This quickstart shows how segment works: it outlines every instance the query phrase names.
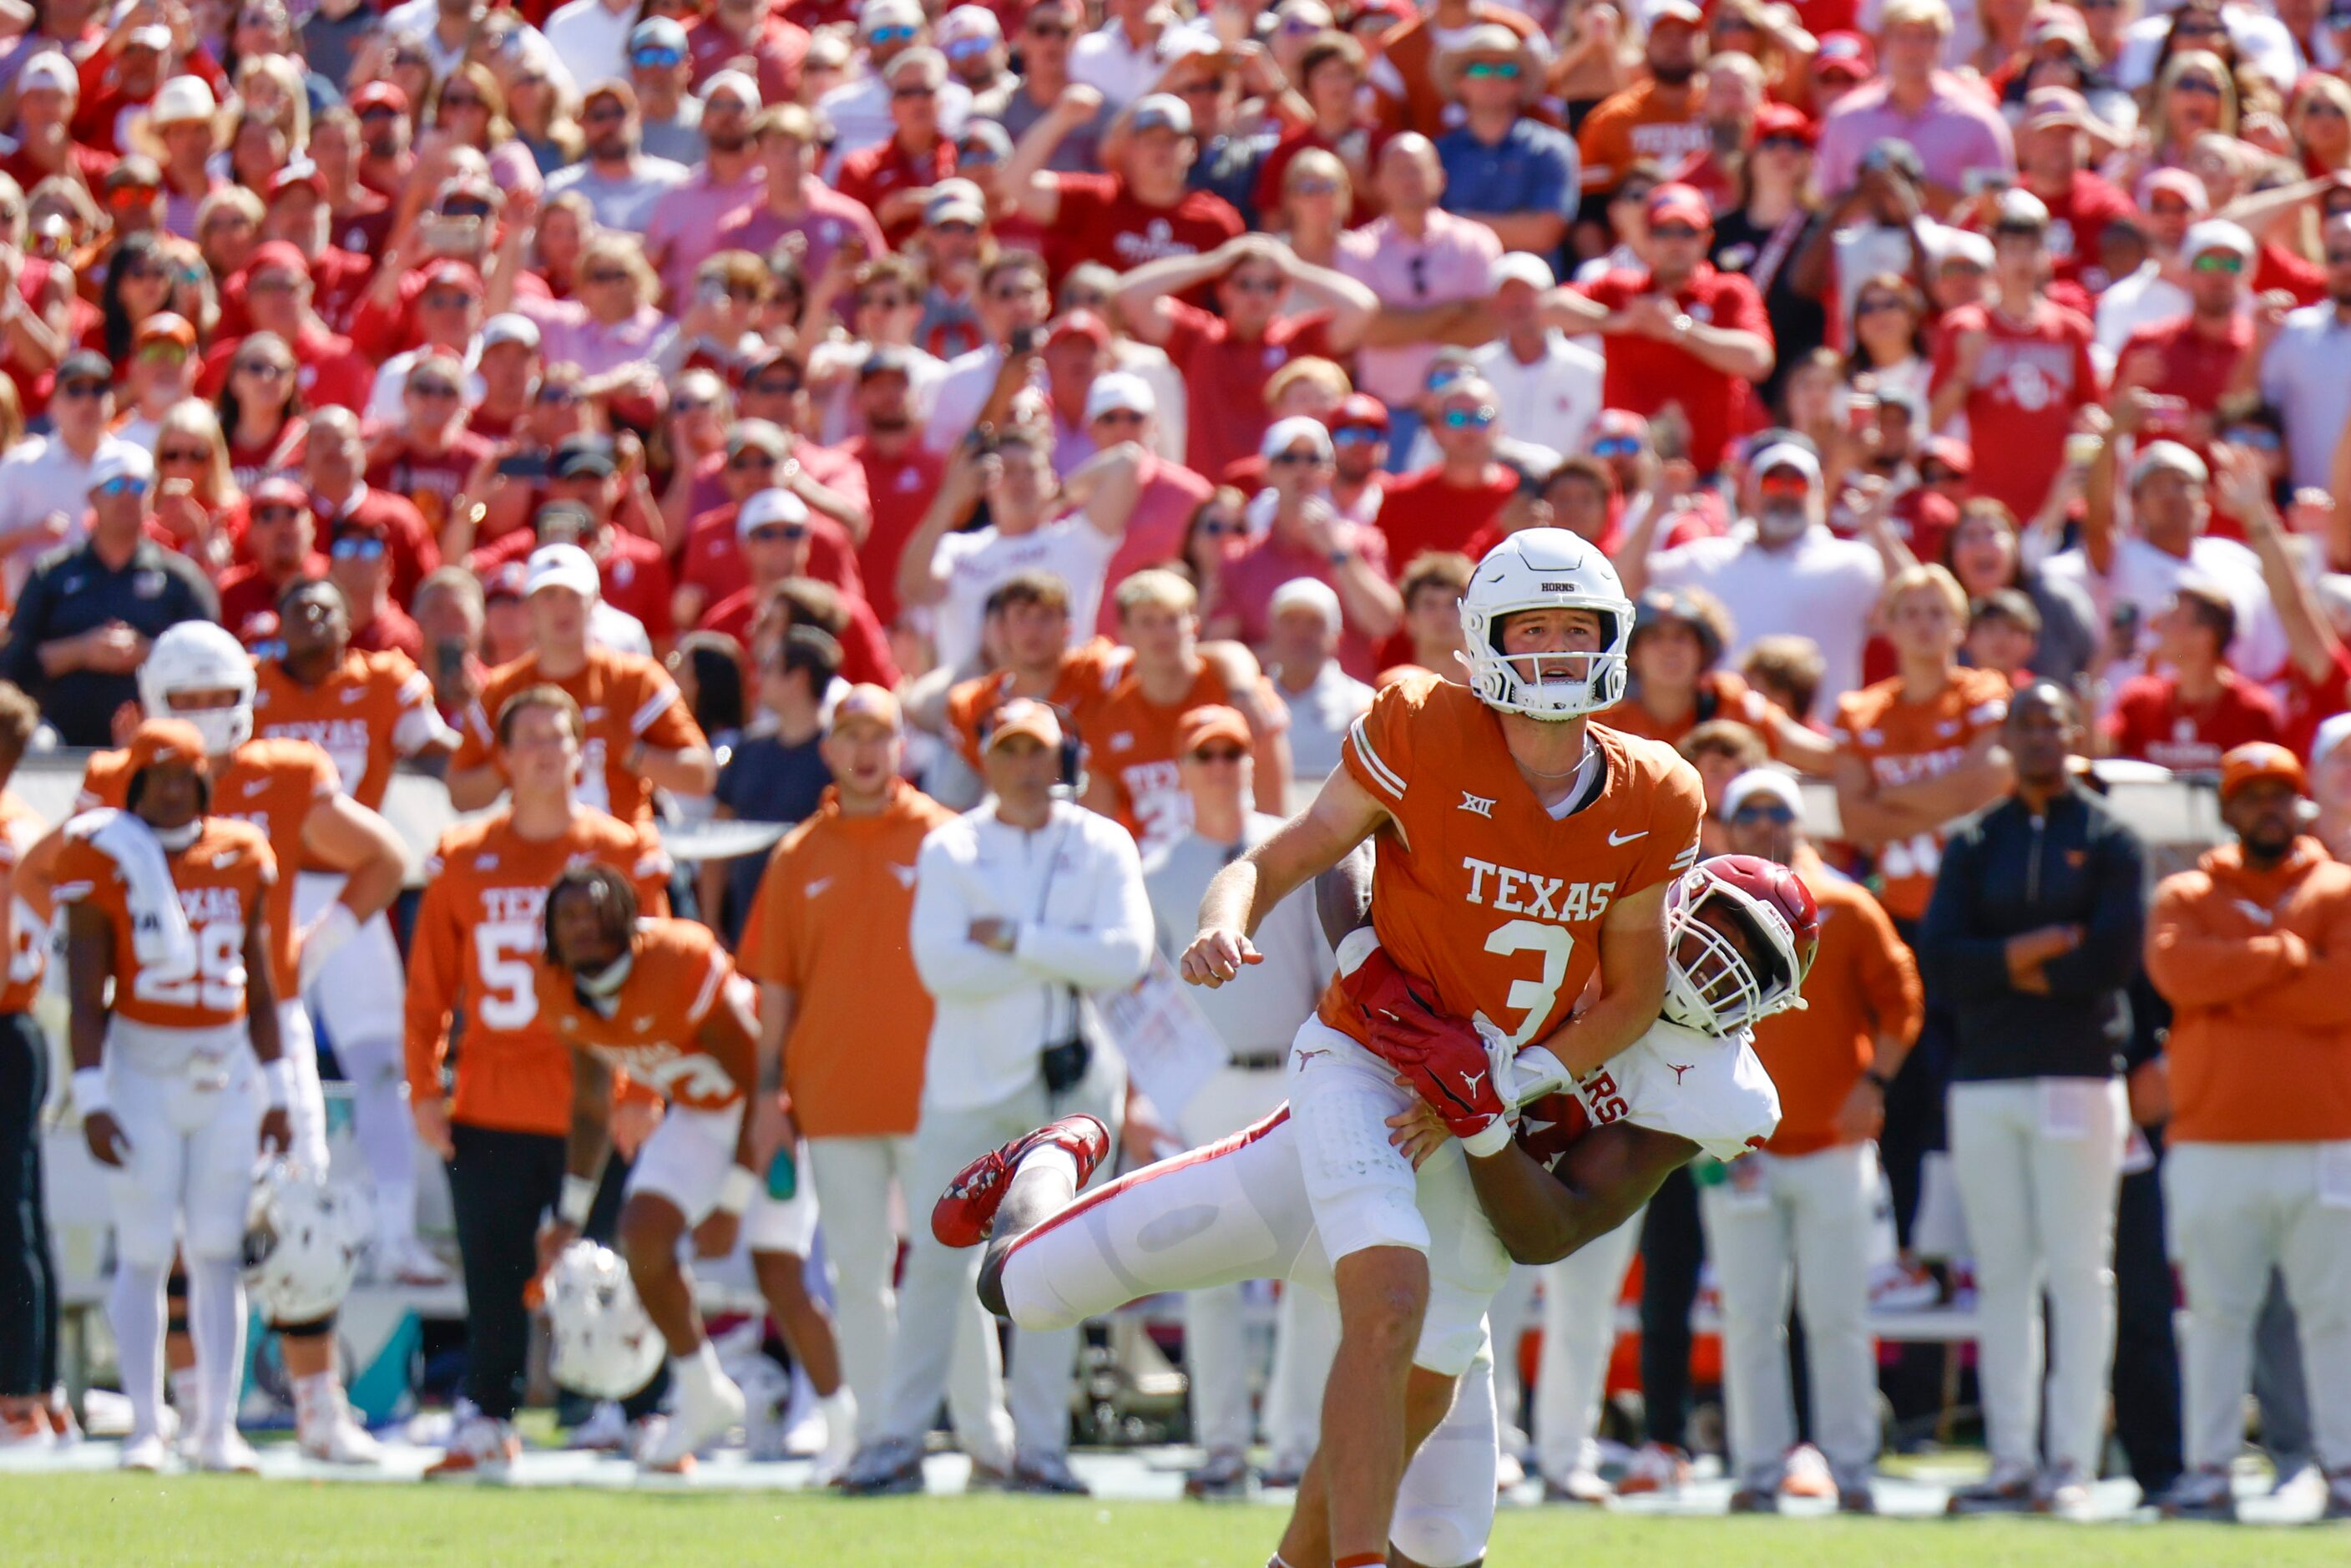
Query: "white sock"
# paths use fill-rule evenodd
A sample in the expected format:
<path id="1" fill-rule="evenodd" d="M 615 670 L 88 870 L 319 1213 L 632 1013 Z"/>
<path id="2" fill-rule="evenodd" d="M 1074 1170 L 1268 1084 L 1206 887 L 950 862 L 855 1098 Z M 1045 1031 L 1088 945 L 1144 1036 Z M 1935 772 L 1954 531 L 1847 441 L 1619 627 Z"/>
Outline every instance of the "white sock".
<path id="1" fill-rule="evenodd" d="M 336 1042 L 337 1054 L 351 1090 L 353 1111 L 353 1133 L 373 1187 L 378 1235 L 390 1243 L 413 1239 L 416 1183 L 414 1124 L 402 1093 L 404 1066 L 398 1039 Z"/>
<path id="2" fill-rule="evenodd" d="M 712 1343 L 705 1337 L 692 1354 L 671 1358 L 673 1379 L 696 1397 L 711 1397 L 725 1375 Z"/>
<path id="3" fill-rule="evenodd" d="M 190 1333 L 196 1347 L 199 1396 L 198 1416 L 200 1434 L 207 1438 L 232 1430 L 235 1425 L 236 1396 L 242 1380 L 246 1308 L 238 1260 L 231 1258 L 190 1258 L 187 1261 Z"/>
<path id="4" fill-rule="evenodd" d="M 141 1437 L 159 1433 L 163 1394 L 162 1369 L 164 1326 L 165 1270 L 118 1263 L 108 1302 L 109 1322 L 118 1345 L 118 1362 L 124 1392 L 132 1407 L 132 1435 Z"/>
<path id="5" fill-rule="evenodd" d="M 192 1365 L 171 1370 L 168 1375 L 171 1405 L 180 1412 L 186 1426 L 193 1428 L 200 1401 L 200 1386 L 196 1369 Z"/>
<path id="6" fill-rule="evenodd" d="M 337 1375 L 331 1370 L 303 1376 L 296 1380 L 294 1385 L 298 1428 L 305 1428 L 319 1420 L 330 1418 L 337 1407 L 340 1388 Z"/>
<path id="7" fill-rule="evenodd" d="M 845 1380 L 832 1394 L 820 1396 L 819 1406 L 826 1420 L 829 1441 L 845 1440 L 855 1428 L 858 1416 L 858 1401 Z"/>
<path id="8" fill-rule="evenodd" d="M 1073 1193 L 1080 1183 L 1076 1158 L 1066 1149 L 1058 1145 L 1045 1144 L 1034 1148 L 1022 1157 L 1015 1174 L 1016 1177 L 1035 1171 L 1053 1171 L 1063 1175 Z"/>

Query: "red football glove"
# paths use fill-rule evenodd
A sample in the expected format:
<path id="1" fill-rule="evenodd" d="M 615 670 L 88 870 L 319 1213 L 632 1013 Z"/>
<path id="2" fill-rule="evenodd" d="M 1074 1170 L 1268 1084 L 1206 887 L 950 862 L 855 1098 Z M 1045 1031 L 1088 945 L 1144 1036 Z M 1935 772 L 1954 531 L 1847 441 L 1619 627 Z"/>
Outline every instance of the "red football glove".
<path id="1" fill-rule="evenodd" d="M 1434 1017 L 1434 989 L 1423 986 L 1426 998 L 1414 991 L 1415 981 L 1397 967 L 1383 947 L 1374 946 L 1365 958 L 1351 972 L 1341 976 L 1338 982 L 1343 999 L 1366 1026 L 1367 1032 L 1375 1034 L 1382 1023 L 1406 1016 Z"/>
<path id="2" fill-rule="evenodd" d="M 1384 1060 L 1395 1065 L 1471 1155 L 1488 1155 L 1500 1151 L 1511 1135 L 1507 1109 L 1494 1086 L 1491 1058 L 1477 1030 L 1468 1022 L 1416 1010 L 1374 1025 L 1373 1051 Z"/>

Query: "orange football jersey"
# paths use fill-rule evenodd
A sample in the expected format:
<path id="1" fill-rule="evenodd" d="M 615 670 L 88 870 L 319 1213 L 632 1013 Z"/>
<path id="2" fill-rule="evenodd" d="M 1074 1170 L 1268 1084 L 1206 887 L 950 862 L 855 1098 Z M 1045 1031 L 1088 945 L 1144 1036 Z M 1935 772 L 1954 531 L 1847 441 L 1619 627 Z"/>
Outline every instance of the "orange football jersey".
<path id="1" fill-rule="evenodd" d="M 412 1098 L 440 1096 L 453 1016 L 461 1014 L 454 1117 L 473 1125 L 559 1134 L 568 1127 L 571 1086 L 569 1053 L 540 1012 L 537 978 L 544 946 L 542 913 L 549 885 L 566 867 L 581 859 L 610 864 L 632 877 L 644 912 L 665 915 L 669 861 L 652 831 L 583 807 L 561 838 L 533 841 L 515 832 L 509 809 L 456 825 L 445 831 L 430 862 L 412 936 L 406 999 L 405 1055 Z"/>
<path id="2" fill-rule="evenodd" d="M 1695 863 L 1705 800 L 1696 771 L 1668 747 L 1592 725 L 1587 731 L 1607 768 L 1602 792 L 1583 810 L 1555 820 L 1524 783 L 1508 750 L 1499 716 L 1468 688 L 1419 671 L 1384 688 L 1342 744 L 1342 765 L 1395 820 L 1378 834 L 1371 915 L 1382 946 L 1402 969 L 1434 987 L 1441 1010 L 1458 1019 L 1482 1015 L 1518 1045 L 1538 1042 L 1562 1024 L 1595 971 L 1603 918 L 1613 903 L 1677 876 Z M 1323 1022 L 1361 1040 L 1363 1025 L 1342 1002 L 1335 982 L 1320 1009 Z"/>
<path id="3" fill-rule="evenodd" d="M 584 725 L 580 801 L 633 822 L 649 824 L 653 821 L 653 785 L 625 767 L 629 751 L 640 741 L 656 748 L 677 749 L 705 741 L 672 677 L 652 659 L 592 647 L 581 671 L 558 681 L 540 674 L 535 653 L 493 671 L 480 697 L 469 707 L 460 727 L 461 739 L 452 768 L 467 770 L 494 761 L 496 716 L 506 701 L 524 689 L 545 683 L 559 686 L 580 706 Z"/>
<path id="4" fill-rule="evenodd" d="M 1076 727 L 1082 741 L 1090 736 L 1089 718 L 1092 705 L 1105 695 L 1113 684 L 1126 652 L 1105 637 L 1096 637 L 1063 653 L 1055 682 L 1042 698 Z M 1000 670 L 957 684 L 947 693 L 946 716 L 954 741 L 967 763 L 976 769 L 980 767 L 982 734 L 993 714 L 1013 696 L 1011 672 Z"/>
<path id="5" fill-rule="evenodd" d="M 193 961 L 183 968 L 142 967 L 136 952 L 125 881 L 115 861 L 70 824 L 55 865 L 58 904 L 84 902 L 106 914 L 112 930 L 113 1014 L 158 1028 L 201 1030 L 234 1022 L 246 1014 L 247 974 L 242 958 L 249 924 L 265 913 L 277 878 L 276 859 L 263 832 L 249 824 L 207 815 L 194 841 L 179 852 L 163 852 L 194 938 Z"/>
<path id="6" fill-rule="evenodd" d="M 303 826 L 316 803 L 335 795 L 340 784 L 334 762 L 317 747 L 300 739 L 253 739 L 214 768 L 210 815 L 248 823 L 261 830 L 279 867 L 297 868 L 303 862 Z M 276 994 L 282 1001 L 300 996 L 293 877 L 289 868 L 270 888 L 267 905 Z M 88 763 L 76 810 L 124 806 L 130 779 L 129 754 L 123 750 L 95 753 Z"/>
<path id="7" fill-rule="evenodd" d="M 609 1013 L 581 999 L 569 976 L 545 963 L 537 967 L 539 1010 L 559 1038 L 600 1058 L 674 1104 L 695 1110 L 720 1110 L 743 1099 L 745 1092 L 702 1043 L 699 1033 L 716 1008 L 733 1007 L 752 1039 L 758 1031 L 752 987 L 741 977 L 714 933 L 697 923 L 673 918 L 641 919 L 630 972 L 609 1001 Z"/>
<path id="8" fill-rule="evenodd" d="M 44 924 L 20 898 L 14 907 L 5 983 L 0 985 L 0 1014 L 28 1011 L 37 995 L 45 971 L 47 952 Z M 0 868 L 13 877 L 24 853 L 45 834 L 45 823 L 15 792 L 0 793 Z"/>
<path id="9" fill-rule="evenodd" d="M 263 737 L 306 740 L 322 748 L 334 763 L 344 792 L 372 811 L 381 810 L 397 758 L 417 754 L 439 731 L 431 680 L 404 654 L 395 651 L 371 653 L 355 651 L 317 687 L 302 686 L 274 659 L 256 661 L 256 733 Z"/>
<path id="10" fill-rule="evenodd" d="M 1624 733 L 1674 745 L 1700 723 L 1719 718 L 1739 722 L 1754 730 L 1773 757 L 1780 755 L 1777 726 L 1784 712 L 1734 672 L 1716 669 L 1700 676 L 1692 709 L 1678 723 L 1667 724 L 1656 718 L 1637 702 L 1629 698 L 1595 716 L 1595 721 Z"/>
<path id="11" fill-rule="evenodd" d="M 1185 714 L 1205 706 L 1231 706 L 1233 692 L 1216 661 L 1204 659 L 1199 672 L 1181 699 L 1172 706 L 1152 702 L 1144 693 L 1140 680 L 1130 672 L 1090 708 L 1086 733 L 1088 769 L 1109 779 L 1115 816 L 1146 850 L 1174 842 L 1191 829 L 1192 802 L 1181 785 L 1176 741 Z M 1267 685 L 1259 695 L 1279 724 L 1285 720 L 1287 710 Z"/>
<path id="12" fill-rule="evenodd" d="M 1925 704 L 1903 701 L 1901 677 L 1893 677 L 1845 695 L 1840 701 L 1833 734 L 1840 749 L 1864 759 L 1879 787 L 1897 786 L 1939 776 L 1957 768 L 1974 741 L 2003 722 L 2011 688 L 2008 678 L 1993 671 L 1957 667 L 1940 693 Z M 1883 880 L 1882 901 L 1889 913 L 1905 921 L 1922 918 L 1930 898 L 1946 838 L 1941 832 L 1928 832 L 1881 846 L 1876 861 Z"/>

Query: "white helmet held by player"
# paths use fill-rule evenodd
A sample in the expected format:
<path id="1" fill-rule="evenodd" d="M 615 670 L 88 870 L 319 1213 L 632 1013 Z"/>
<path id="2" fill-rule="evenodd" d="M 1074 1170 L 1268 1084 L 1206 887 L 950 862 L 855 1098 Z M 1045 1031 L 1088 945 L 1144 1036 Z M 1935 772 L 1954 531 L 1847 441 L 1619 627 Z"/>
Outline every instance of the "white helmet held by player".
<path id="1" fill-rule="evenodd" d="M 256 678 L 251 657 L 232 632 L 214 622 L 191 621 L 174 624 L 157 637 L 137 675 L 141 701 L 147 716 L 185 719 L 203 734 L 208 753 L 218 758 L 235 750 L 253 737 Z M 183 707 L 176 699 L 194 693 L 234 692 L 234 703 L 215 706 Z"/>
<path id="2" fill-rule="evenodd" d="M 1786 866 L 1753 856 L 1724 855 L 1703 860 L 1667 886 L 1666 914 L 1668 956 L 1665 1018 L 1689 1029 L 1716 1036 L 1745 1030 L 1772 1013 L 1803 1006 L 1800 989 L 1817 952 L 1820 926 L 1817 906 L 1810 889 Z M 1745 936 L 1745 951 L 1716 924 L 1725 915 Z"/>
<path id="3" fill-rule="evenodd" d="M 280 1160 L 271 1162 L 256 1185 L 244 1242 L 244 1277 L 254 1301 L 275 1322 L 307 1322 L 322 1319 L 340 1306 L 351 1287 L 371 1223 L 366 1200 L 352 1191 L 330 1187 L 321 1179 Z"/>
<path id="4" fill-rule="evenodd" d="M 1488 706 L 1541 720 L 1560 721 L 1604 710 L 1625 698 L 1628 677 L 1628 651 L 1635 613 L 1612 565 L 1597 548 L 1567 528 L 1525 529 L 1500 541 L 1479 561 L 1459 604 L 1470 686 Z M 1506 654 L 1502 645 L 1503 624 L 1513 614 L 1541 610 L 1581 610 L 1594 612 L 1601 621 L 1601 648 L 1590 653 Z M 1581 676 L 1568 674 L 1581 663 Z"/>
<path id="5" fill-rule="evenodd" d="M 583 1239 L 569 1245 L 543 1279 L 544 1302 L 552 1333 L 551 1373 L 558 1385 L 594 1398 L 624 1399 L 647 1385 L 667 1354 L 665 1343 L 643 1306 L 624 1263 L 609 1249 Z"/>

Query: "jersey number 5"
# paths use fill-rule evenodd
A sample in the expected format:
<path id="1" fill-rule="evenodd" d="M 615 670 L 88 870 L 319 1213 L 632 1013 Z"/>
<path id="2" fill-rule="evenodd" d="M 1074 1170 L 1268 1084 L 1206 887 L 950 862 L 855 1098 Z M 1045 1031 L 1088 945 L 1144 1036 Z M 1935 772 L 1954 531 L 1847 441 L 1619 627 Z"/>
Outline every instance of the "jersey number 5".
<path id="1" fill-rule="evenodd" d="M 141 967 L 134 979 L 133 993 L 140 1000 L 160 1005 L 233 1014 L 244 1006 L 246 976 L 242 960 L 244 927 L 232 921 L 216 921 L 193 927 L 193 956 L 183 965 Z"/>
<path id="2" fill-rule="evenodd" d="M 1514 1050 L 1530 1044 L 1549 1022 L 1568 969 L 1574 943 L 1572 933 L 1562 926 L 1522 918 L 1506 923 L 1490 933 L 1484 945 L 1487 952 L 1501 956 L 1531 951 L 1541 954 L 1541 965 L 1538 977 L 1514 980 L 1505 999 L 1507 1007 L 1526 1010 L 1520 1023 L 1506 1040 Z"/>
<path id="3" fill-rule="evenodd" d="M 532 958 L 542 940 L 538 926 L 529 922 L 487 922 L 475 926 L 475 940 L 482 993 L 476 1009 L 483 1023 L 497 1030 L 516 1030 L 528 1027 L 537 1017 L 538 1003 Z"/>

